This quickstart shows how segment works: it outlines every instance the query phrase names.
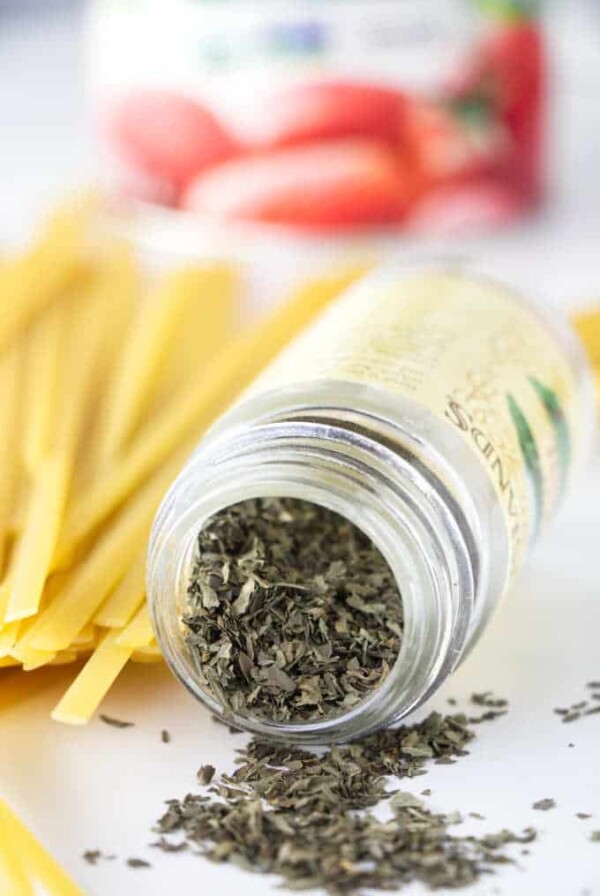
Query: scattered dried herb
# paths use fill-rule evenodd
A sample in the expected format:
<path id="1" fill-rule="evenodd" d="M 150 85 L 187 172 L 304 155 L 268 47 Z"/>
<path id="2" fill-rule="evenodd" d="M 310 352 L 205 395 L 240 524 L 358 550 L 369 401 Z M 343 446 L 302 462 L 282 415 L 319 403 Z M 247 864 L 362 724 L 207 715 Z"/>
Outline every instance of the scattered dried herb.
<path id="1" fill-rule="evenodd" d="M 164 728 L 161 732 L 161 739 L 162 743 L 167 744 L 171 742 L 171 735 L 169 731 L 165 729 Z"/>
<path id="2" fill-rule="evenodd" d="M 188 589 L 188 608 L 183 620 L 189 645 L 205 685 L 227 710 L 279 722 L 315 720 L 351 710 L 383 682 L 394 663 L 401 645 L 403 625 L 402 602 L 391 570 L 380 552 L 359 528 L 337 514 L 311 502 L 287 498 L 268 498 L 244 501 L 217 513 L 199 534 L 196 557 Z"/>
<path id="3" fill-rule="evenodd" d="M 496 698 L 491 691 L 471 694 L 471 702 L 475 705 L 492 709 L 507 709 L 508 705 L 508 700 L 501 698 Z"/>
<path id="4" fill-rule="evenodd" d="M 598 843 L 600 843 L 600 830 L 591 833 L 590 838 L 591 842 Z"/>
<path id="5" fill-rule="evenodd" d="M 473 724 L 479 724 L 483 722 L 488 722 L 507 714 L 508 708 L 508 702 L 506 699 L 494 697 L 493 692 L 488 691 L 484 692 L 471 694 L 471 701 L 474 705 L 485 708 L 487 710 L 479 716 L 469 718 L 469 722 Z"/>
<path id="6" fill-rule="evenodd" d="M 171 842 L 164 837 L 160 837 L 158 840 L 150 844 L 150 847 L 159 849 L 167 853 L 175 853 L 187 850 L 189 845 L 186 841 L 182 841 L 174 843 Z"/>
<path id="7" fill-rule="evenodd" d="M 139 858 L 134 857 L 127 859 L 126 863 L 128 867 L 136 869 L 146 868 L 150 868 L 151 864 L 147 861 Z"/>
<path id="8" fill-rule="evenodd" d="M 97 848 L 93 850 L 87 850 L 82 854 L 82 858 L 89 864 L 95 866 L 101 860 L 111 861 L 116 859 L 116 855 L 112 854 L 106 854 Z"/>
<path id="9" fill-rule="evenodd" d="M 583 717 L 600 714 L 600 706 L 590 706 L 589 701 L 584 699 L 565 707 L 556 707 L 553 712 L 561 717 L 561 721 L 567 723 L 575 721 Z M 589 695 L 592 700 L 600 700 L 600 683 L 592 681 L 587 683 L 586 687 L 593 692 Z"/>
<path id="10" fill-rule="evenodd" d="M 417 880 L 431 887 L 468 885 L 501 863 L 511 861 L 505 847 L 513 843 L 529 844 L 536 836 L 530 827 L 519 835 L 506 831 L 480 837 L 451 835 L 450 827 L 461 823 L 460 813 L 439 814 L 429 811 L 415 794 L 389 789 L 391 776 L 407 780 L 425 772 L 427 763 L 444 758 L 461 757 L 474 735 L 464 714 L 443 717 L 435 712 L 419 724 L 381 731 L 359 742 L 333 747 L 318 755 L 307 750 L 253 739 L 239 752 L 235 772 L 218 777 L 208 797 L 190 793 L 182 800 L 171 800 L 157 827 L 162 842 L 175 834 L 182 835 L 206 857 L 216 862 L 229 862 L 247 870 L 278 874 L 287 889 L 321 888 L 336 896 L 358 894 L 366 890 L 392 890 Z M 368 810 L 387 800 L 387 818 L 382 819 Z"/>
<path id="11" fill-rule="evenodd" d="M 99 718 L 106 724 L 113 727 L 121 729 L 129 728 L 134 726 L 134 722 L 124 721 L 104 714 L 100 714 Z"/>
<path id="12" fill-rule="evenodd" d="M 543 811 L 547 811 L 556 807 L 556 803 L 554 799 L 550 798 L 545 798 L 534 803 L 532 807 L 533 809 Z"/>
<path id="13" fill-rule="evenodd" d="M 205 786 L 211 783 L 215 775 L 216 771 L 215 767 L 211 765 L 204 765 L 198 770 L 197 775 L 197 781 L 201 786 Z"/>
<path id="14" fill-rule="evenodd" d="M 580 812 L 576 813 L 576 815 L 577 819 L 585 820 L 589 819 L 593 817 L 591 814 Z"/>

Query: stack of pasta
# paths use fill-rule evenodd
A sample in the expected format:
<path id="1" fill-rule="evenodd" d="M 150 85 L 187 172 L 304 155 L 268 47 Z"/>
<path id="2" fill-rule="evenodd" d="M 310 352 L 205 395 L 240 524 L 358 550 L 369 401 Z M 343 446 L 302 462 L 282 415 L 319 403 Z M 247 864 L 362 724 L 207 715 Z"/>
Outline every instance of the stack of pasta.
<path id="1" fill-rule="evenodd" d="M 360 272 L 346 269 L 308 283 L 254 330 L 237 332 L 238 277 L 231 267 L 218 263 L 187 267 L 148 285 L 124 245 L 90 246 L 90 210 L 85 202 L 62 210 L 51 219 L 37 244 L 21 257 L 0 266 L 0 434 L 0 665 L 30 672 L 44 666 L 86 661 L 52 715 L 57 720 L 76 724 L 87 721 L 127 661 L 152 662 L 160 658 L 145 603 L 145 551 L 151 521 L 165 491 L 207 426 L 274 354 Z M 14 673 L 0 672 L 0 697 L 22 687 Z"/>

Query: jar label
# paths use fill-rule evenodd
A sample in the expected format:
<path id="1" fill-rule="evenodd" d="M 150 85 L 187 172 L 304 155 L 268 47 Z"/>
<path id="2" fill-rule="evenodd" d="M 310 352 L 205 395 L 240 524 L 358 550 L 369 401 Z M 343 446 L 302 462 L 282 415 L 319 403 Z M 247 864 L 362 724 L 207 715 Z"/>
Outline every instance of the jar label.
<path id="1" fill-rule="evenodd" d="M 568 478 L 578 434 L 576 382 L 567 357 L 542 320 L 507 288 L 490 280 L 465 277 L 459 273 L 443 272 L 404 277 L 384 275 L 366 279 L 330 307 L 321 318 L 276 359 L 250 391 L 261 391 L 318 380 L 340 380 L 367 384 L 408 397 L 439 416 L 464 437 L 489 474 L 504 511 L 510 537 L 512 575 L 520 568 L 525 552 L 554 509 Z"/>

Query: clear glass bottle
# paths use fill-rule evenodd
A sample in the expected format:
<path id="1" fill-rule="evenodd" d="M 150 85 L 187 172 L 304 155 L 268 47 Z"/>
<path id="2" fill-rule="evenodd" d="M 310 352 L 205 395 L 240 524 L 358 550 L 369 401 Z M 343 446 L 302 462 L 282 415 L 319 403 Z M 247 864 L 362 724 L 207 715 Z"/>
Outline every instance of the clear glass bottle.
<path id="1" fill-rule="evenodd" d="M 231 723 L 257 733 L 296 742 L 319 742 L 351 739 L 392 723 L 421 705 L 444 681 L 469 652 L 556 505 L 588 445 L 594 418 L 593 393 L 585 359 L 573 334 L 516 293 L 479 273 L 443 269 L 408 271 L 392 267 L 366 278 L 333 304 L 318 321 L 296 339 L 207 435 L 166 497 L 155 522 L 149 550 L 148 591 L 155 629 L 168 663 L 182 683 L 217 715 L 224 709 L 203 685 L 180 625 L 198 533 L 213 514 L 231 504 L 261 496 L 288 496 L 315 502 L 341 514 L 362 529 L 384 555 L 395 574 L 404 605 L 404 637 L 397 661 L 388 677 L 363 703 L 342 715 L 304 724 L 278 724 L 251 717 L 226 716 Z"/>

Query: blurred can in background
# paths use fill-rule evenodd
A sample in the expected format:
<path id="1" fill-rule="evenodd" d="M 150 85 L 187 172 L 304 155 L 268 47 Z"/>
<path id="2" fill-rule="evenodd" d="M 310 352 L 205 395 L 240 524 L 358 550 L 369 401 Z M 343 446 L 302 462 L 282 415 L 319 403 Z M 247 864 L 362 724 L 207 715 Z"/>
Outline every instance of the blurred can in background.
<path id="1" fill-rule="evenodd" d="M 519 0 L 259 0 L 94 0 L 89 15 L 89 93 L 101 154 L 103 182 L 115 208 L 143 219 L 146 233 L 160 233 L 175 245 L 226 247 L 233 241 L 263 237 L 309 242 L 418 233 L 453 234 L 508 225 L 534 209 L 543 197 L 543 145 L 546 66 L 538 3 Z"/>

